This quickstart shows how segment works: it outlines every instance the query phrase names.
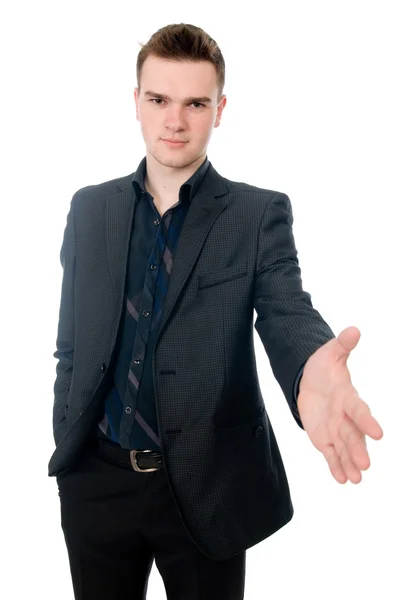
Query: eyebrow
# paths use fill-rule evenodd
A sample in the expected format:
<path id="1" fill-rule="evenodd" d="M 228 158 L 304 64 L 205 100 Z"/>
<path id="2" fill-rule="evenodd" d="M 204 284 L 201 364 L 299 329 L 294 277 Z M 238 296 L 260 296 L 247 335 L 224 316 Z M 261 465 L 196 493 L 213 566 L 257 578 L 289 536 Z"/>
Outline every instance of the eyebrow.
<path id="1" fill-rule="evenodd" d="M 205 96 L 201 97 L 190 97 L 184 98 L 184 102 L 190 102 L 209 103 L 213 101 L 209 98 L 210 97 Z M 143 94 L 146 96 L 150 96 L 159 98 L 164 99 L 171 100 L 171 98 L 167 95 L 158 93 L 151 91 L 147 91 Z"/>

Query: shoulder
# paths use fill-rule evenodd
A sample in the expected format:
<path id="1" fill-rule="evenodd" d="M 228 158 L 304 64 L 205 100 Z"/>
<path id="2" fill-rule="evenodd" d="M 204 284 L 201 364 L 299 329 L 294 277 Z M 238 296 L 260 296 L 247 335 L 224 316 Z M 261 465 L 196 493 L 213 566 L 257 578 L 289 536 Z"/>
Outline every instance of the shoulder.
<path id="1" fill-rule="evenodd" d="M 130 186 L 133 175 L 134 176 L 135 172 L 98 183 L 90 184 L 80 188 L 74 193 L 73 200 L 77 200 L 83 198 L 93 198 L 104 197 L 110 195 L 119 194 Z"/>
<path id="2" fill-rule="evenodd" d="M 229 194 L 240 195 L 248 198 L 253 198 L 263 204 L 268 204 L 275 200 L 289 202 L 289 198 L 287 194 L 274 189 L 264 188 L 244 182 L 231 180 L 223 177 L 223 178 L 229 189 Z"/>

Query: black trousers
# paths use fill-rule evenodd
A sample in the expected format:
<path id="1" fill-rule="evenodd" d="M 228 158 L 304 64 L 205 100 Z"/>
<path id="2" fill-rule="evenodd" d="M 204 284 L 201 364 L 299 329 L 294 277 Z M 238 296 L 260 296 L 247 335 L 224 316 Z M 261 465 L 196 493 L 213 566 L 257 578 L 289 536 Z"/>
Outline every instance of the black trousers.
<path id="1" fill-rule="evenodd" d="M 90 443 L 71 470 L 57 478 L 61 508 L 61 524 L 67 546 L 75 600 L 145 600 L 150 572 L 154 561 L 163 580 L 168 600 L 243 600 L 245 580 L 245 551 L 225 560 L 213 561 L 200 552 L 190 538 L 180 518 L 169 486 L 164 468 L 151 472 L 137 472 L 113 463 L 98 454 Z"/>

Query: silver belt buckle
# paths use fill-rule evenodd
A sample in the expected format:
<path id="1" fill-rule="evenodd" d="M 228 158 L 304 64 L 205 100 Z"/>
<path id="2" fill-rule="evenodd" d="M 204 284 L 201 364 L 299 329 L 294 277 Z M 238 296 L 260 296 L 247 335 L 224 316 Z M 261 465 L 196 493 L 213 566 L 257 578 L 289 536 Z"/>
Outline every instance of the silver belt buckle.
<path id="1" fill-rule="evenodd" d="M 140 472 L 149 472 L 158 470 L 158 468 L 140 468 L 138 464 L 137 463 L 137 453 L 143 453 L 147 452 L 148 453 L 153 451 L 151 450 L 130 450 L 130 459 L 134 470 Z"/>

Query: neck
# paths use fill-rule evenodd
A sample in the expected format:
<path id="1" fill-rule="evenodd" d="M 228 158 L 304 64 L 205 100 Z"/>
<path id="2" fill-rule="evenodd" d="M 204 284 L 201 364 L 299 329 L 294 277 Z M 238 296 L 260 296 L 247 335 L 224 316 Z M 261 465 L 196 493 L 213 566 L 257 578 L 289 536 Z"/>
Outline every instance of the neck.
<path id="1" fill-rule="evenodd" d="M 180 188 L 197 170 L 204 161 L 206 157 L 206 151 L 195 160 L 189 163 L 183 163 L 182 166 L 172 166 L 169 164 L 162 164 L 154 158 L 151 154 L 147 153 L 146 158 L 146 165 L 145 186 L 148 191 L 155 199 L 171 201 L 178 198 Z"/>

